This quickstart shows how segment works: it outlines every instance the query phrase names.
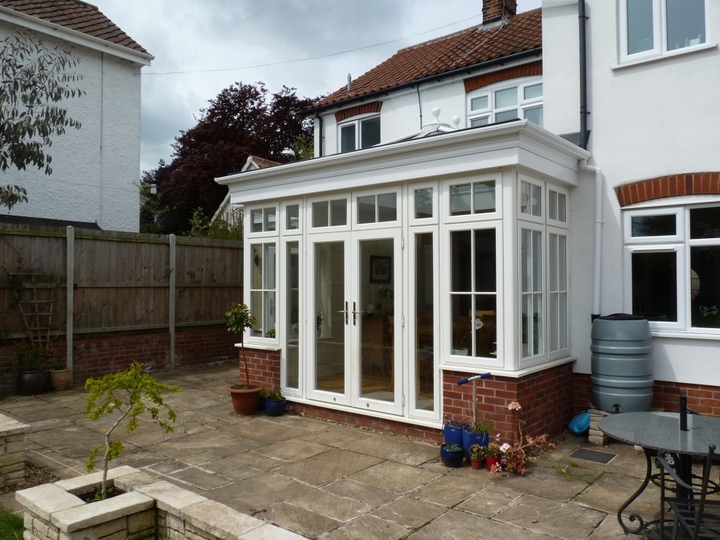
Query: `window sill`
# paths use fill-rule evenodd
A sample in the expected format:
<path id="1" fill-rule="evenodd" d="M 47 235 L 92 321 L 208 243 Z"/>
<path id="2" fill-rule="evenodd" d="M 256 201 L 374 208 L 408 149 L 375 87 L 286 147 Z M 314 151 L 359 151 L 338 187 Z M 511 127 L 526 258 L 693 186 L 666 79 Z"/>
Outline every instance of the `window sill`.
<path id="1" fill-rule="evenodd" d="M 684 55 L 707 50 L 717 48 L 717 43 L 706 43 L 697 46 L 684 48 L 658 55 L 648 56 L 644 56 L 641 58 L 627 58 L 611 67 L 612 70 L 617 70 L 638 65 L 659 61 Z"/>
<path id="2" fill-rule="evenodd" d="M 720 333 L 694 333 L 688 332 L 666 331 L 657 331 L 651 329 L 651 334 L 653 338 L 683 339 L 704 340 L 720 340 Z"/>
<path id="3" fill-rule="evenodd" d="M 280 351 L 281 347 L 276 343 L 264 343 L 250 342 L 246 342 L 244 345 L 246 349 L 262 350 L 273 351 Z M 241 349 L 242 343 L 236 343 L 234 346 Z"/>

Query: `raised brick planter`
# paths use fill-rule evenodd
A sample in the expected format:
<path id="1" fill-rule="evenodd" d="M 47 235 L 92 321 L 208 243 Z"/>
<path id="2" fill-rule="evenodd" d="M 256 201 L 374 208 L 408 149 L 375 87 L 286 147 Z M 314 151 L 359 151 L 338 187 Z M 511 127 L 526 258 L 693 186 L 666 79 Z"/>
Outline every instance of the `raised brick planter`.
<path id="1" fill-rule="evenodd" d="M 24 462 L 25 434 L 29 427 L 29 425 L 19 422 L 5 415 L 0 414 L 0 488 L 4 488 L 9 487 L 14 488 L 24 476 Z"/>
<path id="2" fill-rule="evenodd" d="M 151 476 L 134 468 L 124 466 L 109 471 L 108 478 L 114 485 L 126 493 L 103 501 L 86 503 L 76 495 L 92 492 L 100 486 L 102 472 L 18 491 L 15 497 L 25 510 L 25 537 L 37 540 L 123 538 L 138 540 L 161 538 L 168 539 L 221 540 L 230 538 L 299 540 L 303 537 L 232 509 L 202 496 Z"/>

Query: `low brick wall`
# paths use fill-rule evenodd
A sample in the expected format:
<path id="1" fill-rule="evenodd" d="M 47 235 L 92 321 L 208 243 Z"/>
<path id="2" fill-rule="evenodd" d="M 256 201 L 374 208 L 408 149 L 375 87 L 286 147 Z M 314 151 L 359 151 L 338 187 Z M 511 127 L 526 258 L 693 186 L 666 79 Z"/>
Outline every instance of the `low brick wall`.
<path id="1" fill-rule="evenodd" d="M 24 477 L 24 463 L 25 435 L 30 425 L 19 422 L 5 415 L 0 414 L 0 488 L 15 488 Z"/>
<path id="2" fill-rule="evenodd" d="M 25 537 L 37 540 L 52 540 L 78 538 L 128 538 L 139 540 L 160 538 L 172 540 L 188 539 L 201 540 L 219 540 L 244 537 L 301 540 L 301 536 L 240 512 L 202 496 L 151 476 L 130 467 L 120 467 L 109 471 L 108 477 L 114 485 L 126 493 L 103 501 L 84 503 L 78 496 L 95 490 L 100 485 L 102 472 L 18 491 L 15 497 L 25 510 Z"/>

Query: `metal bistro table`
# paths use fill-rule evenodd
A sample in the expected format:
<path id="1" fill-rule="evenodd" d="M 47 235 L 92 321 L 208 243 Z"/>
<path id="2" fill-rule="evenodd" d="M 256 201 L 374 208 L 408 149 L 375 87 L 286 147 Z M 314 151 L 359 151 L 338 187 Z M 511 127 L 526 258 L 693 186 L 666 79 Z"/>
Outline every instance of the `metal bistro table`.
<path id="1" fill-rule="evenodd" d="M 637 522 L 636 527 L 628 526 L 623 522 L 622 513 L 645 489 L 652 478 L 653 459 L 659 452 L 677 454 L 679 463 L 676 464 L 678 475 L 687 482 L 691 484 L 692 470 L 692 456 L 707 456 L 709 443 L 720 447 L 720 418 L 696 415 L 687 415 L 687 431 L 680 431 L 680 415 L 676 413 L 654 412 L 631 412 L 610 415 L 600 420 L 598 426 L 605 434 L 617 440 L 642 447 L 646 458 L 646 475 L 641 486 L 619 509 L 617 513 L 618 522 L 626 533 L 639 534 L 653 522 L 646 523 L 638 514 L 631 514 L 628 519 L 632 523 Z"/>

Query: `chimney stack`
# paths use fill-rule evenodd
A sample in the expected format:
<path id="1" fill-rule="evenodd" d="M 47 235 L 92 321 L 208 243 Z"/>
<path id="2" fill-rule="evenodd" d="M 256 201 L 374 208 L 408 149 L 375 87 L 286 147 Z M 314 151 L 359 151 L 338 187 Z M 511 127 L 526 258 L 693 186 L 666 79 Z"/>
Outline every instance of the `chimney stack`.
<path id="1" fill-rule="evenodd" d="M 517 4 L 516 0 L 483 0 L 482 14 L 483 16 L 483 26 L 508 20 L 515 16 L 517 9 Z"/>

